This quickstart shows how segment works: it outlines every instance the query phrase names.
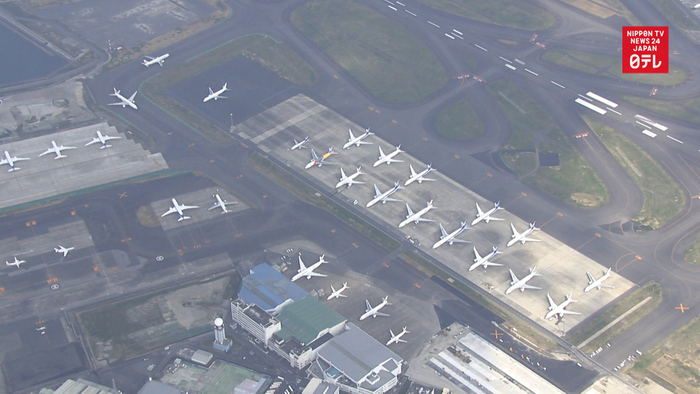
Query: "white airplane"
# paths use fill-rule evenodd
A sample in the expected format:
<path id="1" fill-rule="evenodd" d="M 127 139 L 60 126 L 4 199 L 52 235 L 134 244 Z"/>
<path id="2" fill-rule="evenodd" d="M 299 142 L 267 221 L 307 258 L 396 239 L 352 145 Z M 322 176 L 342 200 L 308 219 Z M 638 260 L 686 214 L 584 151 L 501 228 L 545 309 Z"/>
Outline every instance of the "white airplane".
<path id="1" fill-rule="evenodd" d="M 535 222 L 530 224 L 529 228 L 520 233 L 516 230 L 513 224 L 511 222 L 511 227 L 513 232 L 511 240 L 507 244 L 507 248 L 518 242 L 525 244 L 525 242 L 539 242 L 540 240 L 528 238 L 526 237 L 534 231 L 537 231 L 541 229 L 535 227 Z"/>
<path id="2" fill-rule="evenodd" d="M 373 144 L 370 142 L 362 141 L 367 137 L 374 134 L 375 133 L 370 132 L 370 128 L 367 128 L 364 133 L 356 137 L 355 137 L 352 132 L 350 128 L 349 131 L 349 137 L 348 142 L 344 144 L 343 149 L 349 149 L 352 145 L 356 145 L 358 147 L 363 144 Z"/>
<path id="3" fill-rule="evenodd" d="M 408 331 L 406 326 L 404 326 L 402 331 L 398 334 L 394 334 L 392 330 L 390 329 L 391 340 L 387 341 L 386 346 L 388 346 L 394 343 L 404 343 L 408 342 L 400 338 L 407 333 L 411 333 Z"/>
<path id="4" fill-rule="evenodd" d="M 175 198 L 172 198 L 172 202 L 173 206 L 168 211 L 164 213 L 161 217 L 177 212 L 179 215 L 178 221 L 182 221 L 190 218 L 189 216 L 185 216 L 183 211 L 189 209 L 200 208 L 197 206 L 189 206 L 182 204 L 178 204 L 178 203 Z"/>
<path id="5" fill-rule="evenodd" d="M 120 91 L 113 87 L 114 93 L 110 94 L 110 96 L 118 97 L 116 98 L 120 99 L 120 102 L 114 103 L 110 103 L 107 105 L 121 105 L 124 109 L 127 105 L 134 109 L 138 109 L 134 101 L 134 99 L 137 93 L 137 91 L 136 91 L 128 98 L 125 97 L 120 94 Z"/>
<path id="6" fill-rule="evenodd" d="M 584 293 L 596 288 L 599 290 L 602 288 L 615 288 L 612 286 L 604 285 L 602 282 L 611 277 L 611 268 L 608 268 L 604 273 L 602 277 L 596 280 L 594 279 L 593 275 L 586 271 L 588 278 L 588 286 L 584 289 Z"/>
<path id="7" fill-rule="evenodd" d="M 393 159 L 394 157 L 400 153 L 405 152 L 400 149 L 401 144 L 396 147 L 396 150 L 388 154 L 384 154 L 384 153 L 381 147 L 379 147 L 379 158 L 373 165 L 373 167 L 376 167 L 383 163 L 387 163 L 387 165 L 391 164 L 393 162 L 404 162 L 401 160 Z"/>
<path id="8" fill-rule="evenodd" d="M 99 142 L 101 145 L 100 149 L 104 149 L 110 147 L 112 146 L 106 143 L 107 141 L 116 139 L 120 139 L 122 137 L 117 136 L 113 136 L 111 137 L 107 135 L 102 135 L 100 131 L 98 129 L 97 133 L 97 137 L 93 138 L 90 142 L 86 143 L 85 146 L 88 146 Z"/>
<path id="9" fill-rule="evenodd" d="M 336 165 L 336 163 L 328 162 L 325 161 L 327 158 L 336 153 L 331 145 L 328 151 L 319 158 L 313 149 L 311 149 L 312 159 L 305 167 L 306 170 L 314 166 L 322 167 L 325 164 L 329 164 Z"/>
<path id="10" fill-rule="evenodd" d="M 342 287 L 337 290 L 331 285 L 331 288 L 332 292 L 327 298 L 327 300 L 330 300 L 334 298 L 338 298 L 342 297 L 344 298 L 348 296 L 342 294 L 343 291 L 349 288 L 347 284 L 347 282 L 345 282 Z"/>
<path id="11" fill-rule="evenodd" d="M 221 208 L 222 210 L 221 214 L 225 214 L 230 212 L 226 207 L 226 205 L 230 205 L 237 204 L 237 202 L 229 202 L 226 200 L 221 198 L 219 194 L 218 193 L 212 196 L 216 199 L 216 201 L 213 206 L 207 210 L 211 210 L 217 208 Z"/>
<path id="12" fill-rule="evenodd" d="M 46 155 L 50 153 L 55 153 L 56 155 L 55 159 L 66 158 L 67 156 L 66 155 L 62 155 L 61 152 L 63 150 L 76 149 L 76 147 L 67 147 L 62 145 L 58 146 L 52 139 L 51 144 L 52 142 L 52 147 L 47 149 L 47 150 L 39 155 L 39 157 Z"/>
<path id="13" fill-rule="evenodd" d="M 15 262 L 11 263 L 8 261 L 6 261 L 6 265 L 9 266 L 15 266 L 20 269 L 20 265 L 27 262 L 24 260 L 18 260 L 16 256 L 12 256 L 14 257 L 14 261 Z"/>
<path id="14" fill-rule="evenodd" d="M 455 238 L 465 230 L 469 229 L 466 222 L 461 222 L 461 226 L 459 228 L 448 234 L 444 228 L 441 223 L 439 224 L 441 233 L 440 240 L 435 243 L 432 247 L 432 249 L 435 249 L 448 242 L 450 246 L 451 245 L 456 242 L 467 243 L 471 242 Z"/>
<path id="15" fill-rule="evenodd" d="M 162 67 L 165 59 L 167 59 L 170 55 L 167 53 L 157 57 L 153 57 L 145 56 L 147 58 L 142 61 L 143 66 L 149 67 L 149 66 L 157 63 L 158 64 Z"/>
<path id="16" fill-rule="evenodd" d="M 423 177 L 432 171 L 432 164 L 429 164 L 427 168 L 419 173 L 415 171 L 411 164 L 409 164 L 411 174 L 408 180 L 405 182 L 404 186 L 407 186 L 415 181 L 416 181 L 420 184 L 423 181 L 435 181 L 435 179 L 425 178 Z"/>
<path id="17" fill-rule="evenodd" d="M 483 212 L 478 203 L 474 203 L 476 204 L 477 213 L 476 218 L 472 221 L 471 225 L 473 226 L 483 220 L 487 223 L 491 220 L 499 221 L 504 219 L 492 217 L 490 216 L 498 210 L 503 208 L 500 207 L 500 201 L 495 203 L 493 208 L 487 211 L 488 212 Z"/>
<path id="18" fill-rule="evenodd" d="M 321 255 L 318 261 L 310 266 L 306 267 L 301 258 L 301 254 L 300 252 L 298 257 L 299 263 L 299 268 L 296 274 L 291 278 L 292 282 L 302 277 L 306 276 L 307 280 L 313 276 L 322 277 L 326 277 L 327 275 L 322 274 L 314 272 L 314 270 L 323 264 L 328 263 L 328 262 L 324 260 L 325 255 Z"/>
<path id="19" fill-rule="evenodd" d="M 496 255 L 501 253 L 496 246 L 493 246 L 492 251 L 488 254 L 484 256 L 480 256 L 475 246 L 474 249 L 475 256 L 474 263 L 469 267 L 469 271 L 472 271 L 478 267 L 482 265 L 485 269 L 489 266 L 501 266 L 504 264 L 493 263 L 488 261 Z"/>
<path id="20" fill-rule="evenodd" d="M 60 245 L 58 245 L 58 248 L 54 248 L 56 254 L 57 253 L 63 253 L 63 257 L 66 257 L 69 251 L 76 249 L 73 247 L 66 248 Z"/>
<path id="21" fill-rule="evenodd" d="M 396 181 L 394 187 L 382 193 L 374 183 L 375 195 L 373 199 L 366 204 L 367 209 L 372 206 L 381 201 L 382 204 L 384 204 L 388 201 L 392 201 L 397 202 L 402 200 L 390 198 L 388 197 L 400 189 L 404 188 L 400 186 L 399 181 Z"/>
<path id="22" fill-rule="evenodd" d="M 541 276 L 541 274 L 536 273 L 536 267 L 534 267 L 529 269 L 529 274 L 519 280 L 512 270 L 509 270 L 512 279 L 510 283 L 511 285 L 505 292 L 505 294 L 509 294 L 515 290 L 519 290 L 523 292 L 527 289 L 531 289 L 533 290 L 542 288 L 532 286 L 527 284 L 528 281 L 537 276 Z"/>
<path id="23" fill-rule="evenodd" d="M 354 184 L 363 184 L 366 182 L 356 181 L 355 182 L 355 178 L 356 178 L 360 175 L 365 174 L 361 172 L 361 167 L 362 166 L 358 167 L 356 173 L 352 174 L 349 176 L 347 176 L 341 166 L 340 172 L 341 170 L 341 177 L 339 182 L 337 183 L 335 187 L 339 188 L 344 185 L 347 185 L 347 187 L 350 187 Z"/>
<path id="24" fill-rule="evenodd" d="M 227 88 L 227 83 L 225 83 L 221 89 L 215 92 L 209 86 L 209 93 L 203 100 L 203 102 L 206 102 L 212 99 L 217 100 L 220 98 L 229 98 L 221 95 L 225 92 L 225 91 L 231 90 Z"/>
<path id="25" fill-rule="evenodd" d="M 301 149 L 305 149 L 307 148 L 303 145 L 306 144 L 308 141 L 309 143 L 309 138 L 307 135 L 304 139 L 298 142 L 295 138 L 294 140 L 294 144 L 290 149 L 290 150 Z"/>
<path id="26" fill-rule="evenodd" d="M 4 151 L 4 154 L 5 158 L 1 160 L 0 161 L 0 165 L 7 164 L 11 167 L 8 171 L 8 172 L 12 172 L 18 170 L 20 170 L 20 168 L 15 166 L 15 162 L 19 161 L 23 161 L 29 160 L 31 159 L 27 158 L 11 157 L 8 151 Z"/>
<path id="27" fill-rule="evenodd" d="M 366 312 L 358 320 L 363 320 L 369 317 L 375 318 L 378 316 L 391 316 L 385 313 L 379 312 L 384 306 L 389 305 L 393 305 L 388 302 L 388 295 L 383 298 L 381 303 L 374 307 L 373 308 L 367 299 L 366 302 Z"/>
<path id="28" fill-rule="evenodd" d="M 568 305 L 577 301 L 573 299 L 571 294 L 567 295 L 565 301 L 558 305 L 554 302 L 549 293 L 547 293 L 547 297 L 550 305 L 549 307 L 549 311 L 544 317 L 548 320 L 557 315 L 561 320 L 566 314 L 572 314 L 579 315 L 581 313 L 564 310 Z"/>
<path id="29" fill-rule="evenodd" d="M 430 200 L 427 204 L 427 206 L 414 214 L 407 202 L 406 206 L 407 210 L 407 215 L 405 220 L 401 222 L 398 226 L 400 228 L 404 227 L 407 223 L 414 222 L 414 224 L 418 224 L 420 222 L 433 222 L 436 220 L 422 218 L 422 216 L 430 210 L 436 208 L 432 206 L 433 200 Z"/>

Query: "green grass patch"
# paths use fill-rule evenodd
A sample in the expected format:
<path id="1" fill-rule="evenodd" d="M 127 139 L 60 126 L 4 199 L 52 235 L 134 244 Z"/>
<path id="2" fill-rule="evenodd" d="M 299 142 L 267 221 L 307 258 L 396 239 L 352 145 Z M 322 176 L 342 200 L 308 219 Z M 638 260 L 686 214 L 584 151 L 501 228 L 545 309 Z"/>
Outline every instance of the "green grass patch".
<path id="1" fill-rule="evenodd" d="M 684 255 L 684 259 L 688 262 L 695 264 L 700 264 L 700 233 L 698 233 L 693 243 L 689 246 Z"/>
<path id="2" fill-rule="evenodd" d="M 560 0 L 594 16 L 605 19 L 614 16 L 622 17 L 628 21 L 627 25 L 631 25 L 636 26 L 641 25 L 640 21 L 619 0 Z"/>
<path id="3" fill-rule="evenodd" d="M 600 315 L 580 328 L 568 334 L 566 340 L 573 344 L 578 345 L 592 336 L 616 319 L 647 298 L 652 296 L 652 299 L 648 301 L 642 306 L 608 329 L 599 336 L 584 346 L 582 350 L 586 352 L 591 352 L 609 342 L 613 341 L 615 337 L 656 309 L 663 302 L 663 289 L 660 284 L 654 281 L 650 281 L 608 309 Z"/>
<path id="4" fill-rule="evenodd" d="M 537 167 L 537 158 L 535 152 L 529 152 L 501 152 L 501 158 L 506 165 L 520 178 L 534 171 Z"/>
<path id="5" fill-rule="evenodd" d="M 689 15 L 689 11 L 685 12 L 678 7 L 683 7 L 683 5 L 663 0 L 649 0 L 650 3 L 670 21 L 673 25 L 682 30 L 700 30 L 700 23 L 693 17 Z"/>
<path id="6" fill-rule="evenodd" d="M 437 133 L 447 138 L 460 141 L 470 140 L 476 138 L 482 134 L 483 130 L 483 124 L 471 105 L 466 99 L 462 99 L 451 105 L 440 112 L 437 117 L 436 124 Z"/>
<path id="7" fill-rule="evenodd" d="M 700 108 L 700 97 L 689 99 L 672 101 L 627 95 L 620 96 L 633 104 L 665 116 L 697 124 L 700 124 L 700 111 L 697 109 Z"/>
<path id="8" fill-rule="evenodd" d="M 515 2 L 507 0 L 492 0 L 488 1 L 476 0 L 419 0 L 419 2 L 444 12 L 455 15 L 474 20 L 528 30 L 538 30 L 545 29 L 552 26 L 556 20 L 553 14 L 543 8 L 527 2 Z"/>
<path id="9" fill-rule="evenodd" d="M 644 194 L 644 204 L 639 214 L 633 220 L 642 225 L 656 229 L 661 227 L 680 213 L 685 203 L 685 196 L 680 187 L 657 162 L 635 144 L 620 133 L 609 127 L 588 117 L 583 118 L 621 165 L 640 187 Z"/>
<path id="10" fill-rule="evenodd" d="M 341 0 L 313 0 L 294 10 L 291 16 L 292 23 L 372 95 L 387 102 L 402 104 L 415 102 L 424 98 L 442 88 L 448 81 L 447 72 L 426 44 L 406 28 L 372 9 L 353 1 Z"/>

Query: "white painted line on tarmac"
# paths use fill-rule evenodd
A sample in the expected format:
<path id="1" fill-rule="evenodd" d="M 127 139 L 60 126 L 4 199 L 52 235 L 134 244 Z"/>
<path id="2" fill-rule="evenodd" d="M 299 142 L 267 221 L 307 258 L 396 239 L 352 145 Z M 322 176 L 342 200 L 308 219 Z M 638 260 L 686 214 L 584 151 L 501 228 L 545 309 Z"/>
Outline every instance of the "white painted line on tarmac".
<path id="1" fill-rule="evenodd" d="M 436 24 L 431 21 L 427 21 L 427 22 L 437 28 L 440 28 L 440 26 Z"/>
<path id="2" fill-rule="evenodd" d="M 516 62 L 522 65 L 525 65 L 525 62 L 522 61 L 516 58 L 515 60 L 514 58 L 515 62 Z"/>
<path id="3" fill-rule="evenodd" d="M 387 7 L 395 11 L 397 11 L 397 8 L 394 7 L 390 5 Z"/>
<path id="4" fill-rule="evenodd" d="M 415 17 L 418 15 L 408 10 L 406 10 L 404 11 L 411 15 Z"/>
<path id="5" fill-rule="evenodd" d="M 505 66 L 506 67 L 512 70 L 516 70 L 516 67 L 515 67 L 510 64 L 506 63 Z"/>
<path id="6" fill-rule="evenodd" d="M 680 140 L 669 135 L 667 135 L 667 139 L 668 138 L 672 140 L 681 144 L 684 144 L 684 142 Z"/>
<path id="7" fill-rule="evenodd" d="M 509 60 L 501 56 L 499 56 L 500 59 L 507 62 L 512 64 L 512 61 Z"/>
<path id="8" fill-rule="evenodd" d="M 526 68 L 524 70 L 533 75 L 538 76 L 538 74 Z"/>
<path id="9" fill-rule="evenodd" d="M 621 113 L 615 110 L 608 107 L 606 107 L 607 109 L 608 110 L 619 115 L 619 116 L 623 115 Z"/>
<path id="10" fill-rule="evenodd" d="M 646 124 L 638 121 L 634 121 L 638 124 L 646 128 L 647 129 L 651 129 L 649 128 L 651 127 Z"/>
<path id="11" fill-rule="evenodd" d="M 452 29 L 453 32 L 461 36 L 462 35 L 464 34 L 462 32 L 455 29 Z"/>
<path id="12" fill-rule="evenodd" d="M 444 33 L 445 36 L 453 40 L 456 38 L 451 35 L 447 33 Z"/>
<path id="13" fill-rule="evenodd" d="M 397 4 L 401 6 L 404 6 L 405 8 L 405 4 L 402 3 L 398 1 L 396 1 Z"/>
<path id="14" fill-rule="evenodd" d="M 578 96 L 590 102 L 591 102 L 593 101 L 589 98 L 580 94 L 578 94 Z"/>
<path id="15" fill-rule="evenodd" d="M 489 51 L 485 48 L 477 44 L 474 44 L 476 47 L 486 52 L 487 52 Z"/>
<path id="16" fill-rule="evenodd" d="M 565 86 L 562 85 L 554 81 L 549 81 L 553 84 L 563 89 L 565 89 Z"/>

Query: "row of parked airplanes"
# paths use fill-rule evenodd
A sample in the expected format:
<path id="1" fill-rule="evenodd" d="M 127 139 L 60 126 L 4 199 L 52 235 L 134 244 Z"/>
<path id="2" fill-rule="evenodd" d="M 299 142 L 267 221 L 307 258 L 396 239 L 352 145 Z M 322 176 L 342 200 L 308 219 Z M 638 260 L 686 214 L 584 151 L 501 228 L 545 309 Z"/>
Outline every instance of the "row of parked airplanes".
<path id="1" fill-rule="evenodd" d="M 69 247 L 67 248 L 60 245 L 58 245 L 58 248 L 54 248 L 55 253 L 62 253 L 64 258 L 68 255 L 68 252 L 75 249 L 75 247 Z M 13 256 L 14 260 L 13 262 L 6 261 L 6 265 L 9 266 L 14 266 L 18 268 L 20 268 L 21 264 L 27 263 L 26 262 L 26 260 L 20 260 L 15 256 Z"/>

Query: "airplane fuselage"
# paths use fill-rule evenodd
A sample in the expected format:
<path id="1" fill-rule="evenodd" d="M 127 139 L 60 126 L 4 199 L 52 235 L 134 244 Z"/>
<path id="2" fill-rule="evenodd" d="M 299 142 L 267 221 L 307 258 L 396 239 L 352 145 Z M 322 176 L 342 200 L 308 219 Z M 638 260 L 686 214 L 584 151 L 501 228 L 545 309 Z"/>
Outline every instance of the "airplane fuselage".
<path id="1" fill-rule="evenodd" d="M 438 241 L 433 245 L 432 249 L 435 249 L 441 246 L 446 243 L 449 243 L 451 246 L 454 242 L 454 239 L 459 235 L 465 230 L 467 229 L 466 223 L 465 221 L 461 227 L 446 236 L 445 236 Z"/>
<path id="2" fill-rule="evenodd" d="M 399 191 L 399 185 L 395 183 L 395 186 L 387 191 L 377 196 L 366 204 L 367 209 L 368 208 L 374 205 L 379 202 L 385 203 L 387 198 L 397 191 L 398 189 Z"/>
<path id="3" fill-rule="evenodd" d="M 417 212 L 416 212 L 412 215 L 406 216 L 408 217 L 397 226 L 400 228 L 404 227 L 407 224 L 411 222 L 415 222 L 415 224 L 418 224 L 423 215 L 433 208 L 432 204 L 432 200 L 426 207 Z"/>
<path id="4" fill-rule="evenodd" d="M 432 167 L 428 166 L 427 168 L 419 173 L 412 174 L 412 176 L 405 182 L 404 186 L 407 186 L 416 181 L 420 184 L 421 184 L 423 180 L 425 180 L 423 177 L 432 171 Z M 412 171 L 412 167 L 411 165 L 411 169 Z"/>
<path id="5" fill-rule="evenodd" d="M 533 269 L 529 274 L 517 281 L 513 282 L 511 282 L 511 286 L 505 291 L 505 294 L 509 294 L 515 290 L 521 290 L 522 293 L 525 289 L 525 285 L 534 277 L 540 275 L 538 274 L 537 274 L 535 269 Z"/>
<path id="6" fill-rule="evenodd" d="M 384 163 L 390 164 L 395 156 L 403 152 L 398 146 L 395 151 L 393 151 L 388 154 L 381 156 L 380 154 L 380 158 L 373 164 L 373 167 L 376 167 Z M 380 153 L 382 152 L 380 147 Z"/>
<path id="7" fill-rule="evenodd" d="M 599 291 L 603 286 L 604 288 L 603 282 L 609 278 L 610 278 L 611 275 L 610 270 L 609 268 L 600 279 L 589 281 L 589 285 L 584 289 L 584 292 L 588 292 L 593 289 L 598 287 Z"/>
<path id="8" fill-rule="evenodd" d="M 494 218 L 489 217 L 498 210 L 500 209 L 500 207 L 498 203 L 494 206 L 494 207 L 481 215 L 477 215 L 477 217 L 472 221 L 471 225 L 473 226 L 481 221 L 485 221 L 487 223 Z M 478 203 L 477 206 L 478 208 Z"/>
<path id="9" fill-rule="evenodd" d="M 492 258 L 496 255 L 500 253 L 497 248 L 493 248 L 492 252 L 480 258 L 478 258 L 474 259 L 474 264 L 470 265 L 469 271 L 472 271 L 480 266 L 484 265 Z M 475 253 L 477 253 L 476 248 L 474 248 Z"/>
<path id="10" fill-rule="evenodd" d="M 203 100 L 203 102 L 206 102 L 213 99 L 216 101 L 220 98 L 224 98 L 226 97 L 221 96 L 225 91 L 229 90 L 227 87 L 227 83 L 225 83 L 223 87 L 217 91 L 215 92 L 211 92 L 211 87 L 210 90 L 210 94 L 206 96 Z"/>
<path id="11" fill-rule="evenodd" d="M 343 186 L 344 185 L 348 185 L 348 187 L 351 187 L 353 183 L 365 183 L 363 182 L 354 182 L 354 181 L 358 176 L 364 174 L 360 171 L 359 167 L 355 174 L 354 173 L 348 176 L 346 176 L 340 179 L 340 181 L 336 184 L 335 188 L 339 188 Z M 341 173 L 342 171 L 344 176 L 344 170 L 343 172 L 341 167 Z"/>
<path id="12" fill-rule="evenodd" d="M 359 320 L 363 320 L 370 316 L 374 318 L 376 317 L 381 309 L 388 304 L 388 300 L 384 299 L 381 303 L 374 307 L 366 311 L 359 319 Z"/>
<path id="13" fill-rule="evenodd" d="M 149 67 L 149 66 L 157 63 L 162 67 L 164 60 L 170 56 L 167 52 L 166 54 L 153 58 L 149 60 L 148 59 L 144 59 L 142 63 L 144 66 Z"/>
<path id="14" fill-rule="evenodd" d="M 508 242 L 506 246 L 509 247 L 517 243 L 517 242 L 521 242 L 523 244 L 528 241 L 527 237 L 537 229 L 534 225 L 535 224 L 531 224 L 528 228 L 521 233 L 519 234 L 513 234 L 512 239 Z"/>

